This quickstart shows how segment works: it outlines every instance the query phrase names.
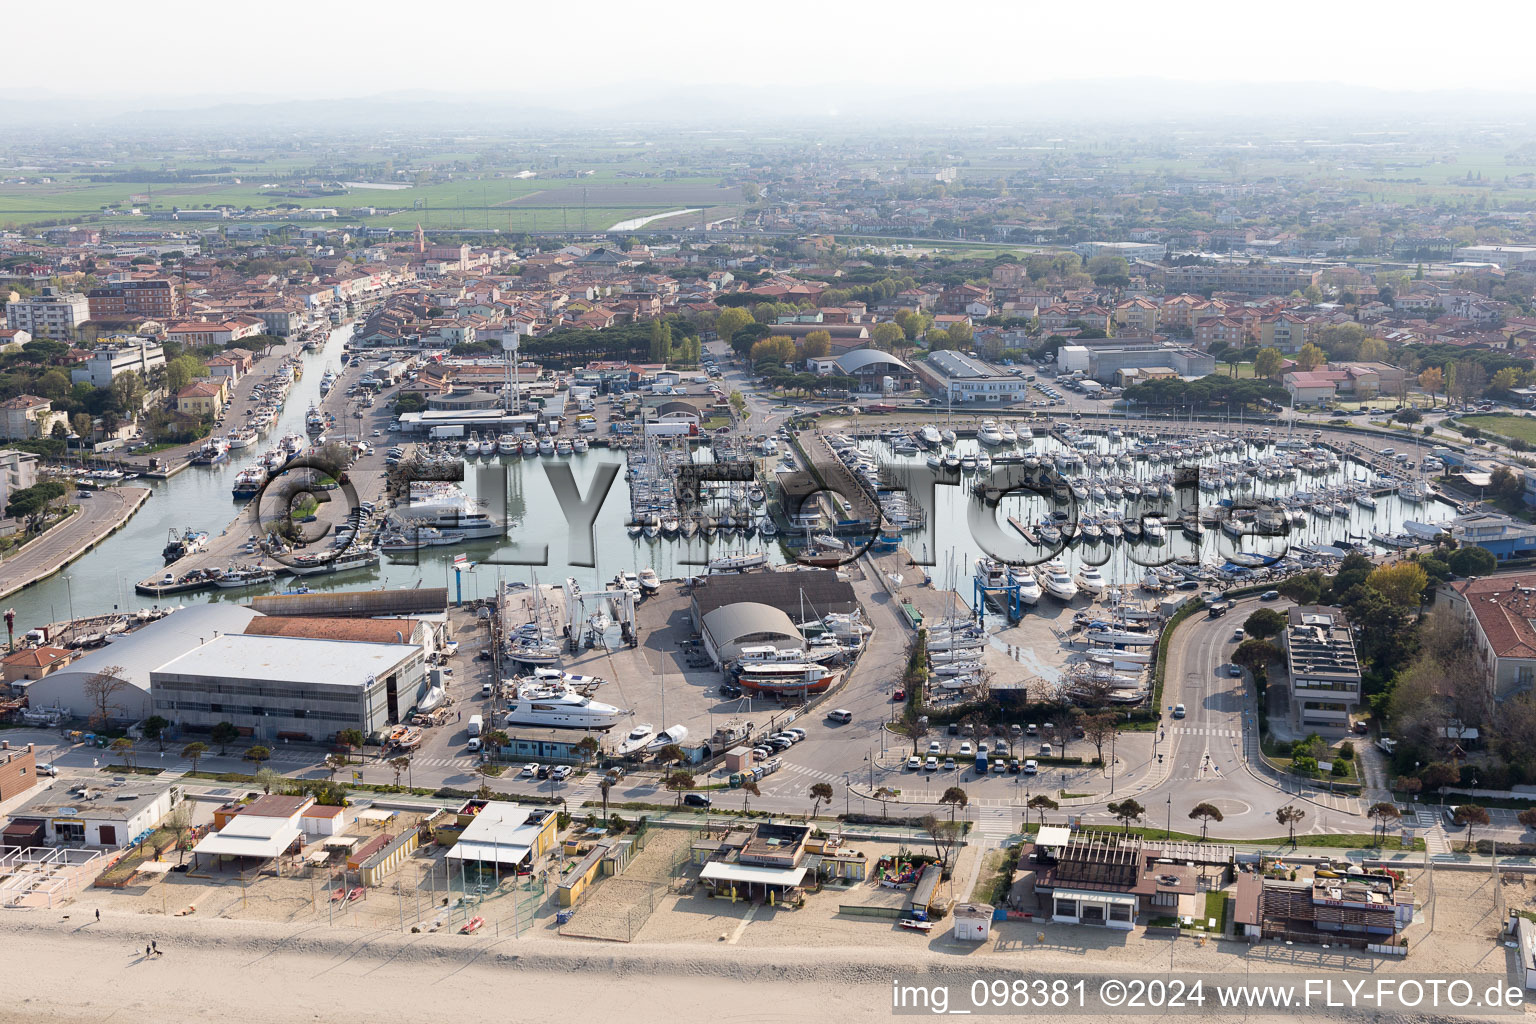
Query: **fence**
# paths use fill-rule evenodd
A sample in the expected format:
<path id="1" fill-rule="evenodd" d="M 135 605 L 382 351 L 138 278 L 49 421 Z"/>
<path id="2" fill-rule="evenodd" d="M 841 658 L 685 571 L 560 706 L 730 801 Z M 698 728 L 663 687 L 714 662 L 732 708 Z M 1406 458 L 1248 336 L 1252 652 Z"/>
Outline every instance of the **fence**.
<path id="1" fill-rule="evenodd" d="M 604 879 L 592 886 L 571 911 L 565 914 L 557 930 L 560 936 L 622 942 L 632 942 L 665 897 L 687 890 L 685 869 L 696 832 L 692 829 L 666 834 L 673 842 L 673 848 L 660 851 L 660 863 L 643 863 L 637 855 L 625 874 Z M 656 842 L 662 834 L 655 833 L 643 838 Z"/>

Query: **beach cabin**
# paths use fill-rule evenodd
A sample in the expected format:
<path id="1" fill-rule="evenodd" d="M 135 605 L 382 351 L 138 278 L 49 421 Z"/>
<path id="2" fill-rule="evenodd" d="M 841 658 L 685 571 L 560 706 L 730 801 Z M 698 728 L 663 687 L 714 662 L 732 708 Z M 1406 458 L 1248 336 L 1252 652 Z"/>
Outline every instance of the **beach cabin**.
<path id="1" fill-rule="evenodd" d="M 957 941 L 983 942 L 988 939 L 995 909 L 989 904 L 977 903 L 958 904 L 953 911 L 954 923 L 953 936 Z"/>

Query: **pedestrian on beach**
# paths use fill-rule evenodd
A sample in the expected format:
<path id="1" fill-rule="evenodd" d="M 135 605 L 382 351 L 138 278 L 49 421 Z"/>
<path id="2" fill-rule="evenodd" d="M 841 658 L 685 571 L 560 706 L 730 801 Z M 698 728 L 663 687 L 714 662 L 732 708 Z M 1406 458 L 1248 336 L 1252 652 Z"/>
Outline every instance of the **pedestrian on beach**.
<path id="1" fill-rule="evenodd" d="M 145 957 L 148 958 L 151 954 L 152 951 L 150 946 L 146 944 L 145 951 Z"/>
<path id="2" fill-rule="evenodd" d="M 156 939 L 151 941 L 151 948 L 155 953 L 159 953 Z"/>
<path id="3" fill-rule="evenodd" d="M 98 907 L 95 911 L 95 918 L 98 923 L 101 919 L 101 913 Z"/>

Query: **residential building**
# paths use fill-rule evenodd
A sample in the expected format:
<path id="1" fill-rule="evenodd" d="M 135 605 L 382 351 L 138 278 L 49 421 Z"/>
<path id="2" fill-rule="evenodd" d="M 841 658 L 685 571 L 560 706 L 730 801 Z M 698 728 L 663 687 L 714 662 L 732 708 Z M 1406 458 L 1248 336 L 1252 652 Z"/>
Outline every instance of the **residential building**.
<path id="1" fill-rule="evenodd" d="M 1349 730 L 1350 714 L 1361 698 L 1361 671 L 1347 617 L 1341 609 L 1318 606 L 1290 607 L 1283 643 L 1290 675 L 1292 713 L 1301 728 Z"/>
<path id="2" fill-rule="evenodd" d="M 4 509 L 14 492 L 31 487 L 38 482 L 38 458 L 37 454 L 16 450 L 0 450 L 0 510 Z"/>
<path id="3" fill-rule="evenodd" d="M 1471 633 L 1475 654 L 1473 670 L 1486 680 L 1492 699 L 1499 700 L 1532 690 L 1536 683 L 1536 573 L 1515 573 L 1456 581 L 1443 587 L 1440 592 L 1450 598 L 1450 606 L 1461 614 Z"/>
<path id="4" fill-rule="evenodd" d="M 164 321 L 180 316 L 182 305 L 181 298 L 173 282 L 164 278 L 120 281 L 97 287 L 86 293 L 90 319 L 107 321 L 141 319 Z"/>
<path id="5" fill-rule="evenodd" d="M 84 294 L 76 292 L 63 292 L 51 286 L 44 286 L 39 295 L 31 298 L 8 302 L 6 306 L 7 326 L 13 329 L 29 331 L 33 338 L 69 342 L 75 338 L 77 329 L 90 318 L 88 299 Z"/>
<path id="6" fill-rule="evenodd" d="M 29 743 L 24 747 L 0 749 L 0 802 L 7 801 L 37 785 L 38 777 L 36 771 L 36 752 L 33 744 Z"/>
<path id="7" fill-rule="evenodd" d="M 211 375 L 216 378 L 226 377 L 232 385 L 249 372 L 253 363 L 253 356 L 248 350 L 234 349 L 209 358 L 206 364 Z"/>
<path id="8" fill-rule="evenodd" d="M 1474 245 L 1456 248 L 1452 254 L 1456 260 L 1495 264 L 1506 269 L 1519 268 L 1536 262 L 1536 246 L 1526 245 Z"/>
<path id="9" fill-rule="evenodd" d="M 1223 291 L 1252 295 L 1285 295 L 1317 284 L 1323 271 L 1265 262 L 1220 261 L 1211 263 L 1180 266 L 1161 266 L 1153 274 L 1153 282 L 1168 291 L 1189 292 Z"/>
<path id="10" fill-rule="evenodd" d="M 228 400 L 229 377 L 217 377 L 194 381 L 179 391 L 176 396 L 177 412 L 200 417 L 216 415 Z"/>
<path id="11" fill-rule="evenodd" d="M 1078 244 L 1072 248 L 1087 262 L 1100 254 L 1118 255 L 1129 261 L 1140 259 L 1156 261 L 1161 260 L 1166 252 L 1166 245 L 1148 242 L 1130 241 L 1106 242 L 1092 241 Z"/>
<path id="12" fill-rule="evenodd" d="M 1332 401 L 1337 396 L 1339 374 L 1322 371 L 1292 371 L 1283 375 L 1282 382 L 1290 395 L 1292 406 L 1319 405 Z"/>
<path id="13" fill-rule="evenodd" d="M 3 681 L 8 684 L 39 679 L 56 669 L 68 664 L 74 655 L 67 649 L 46 645 L 34 647 L 25 647 L 0 659 L 0 666 L 3 670 Z"/>
<path id="14" fill-rule="evenodd" d="M 1142 297 L 1137 297 L 1120 302 L 1116 307 L 1114 315 L 1117 333 L 1135 336 L 1153 336 L 1158 329 L 1159 306 L 1150 300 Z"/>
<path id="15" fill-rule="evenodd" d="M 18 352 L 23 350 L 25 345 L 32 340 L 32 336 L 27 330 L 8 328 L 0 328 L 0 351 L 7 352 Z"/>
<path id="16" fill-rule="evenodd" d="M 397 722 L 426 693 L 425 656 L 421 647 L 403 643 L 376 643 L 225 633 L 150 671 L 154 711 L 189 731 L 203 731 L 224 720 L 235 724 L 244 734 L 265 742 L 292 739 L 323 741 L 346 729 L 357 728 L 367 736 Z"/>
<path id="17" fill-rule="evenodd" d="M 236 317 L 217 322 L 185 322 L 171 325 L 166 328 L 166 337 L 192 348 L 211 345 L 226 346 L 235 341 L 261 334 L 264 327 L 264 321 L 257 317 Z"/>
<path id="18" fill-rule="evenodd" d="M 916 364 L 916 375 L 922 385 L 952 403 L 1009 403 L 1022 400 L 1028 396 L 1028 384 L 1023 379 L 983 361 L 955 351 L 939 351 Z"/>
<path id="19" fill-rule="evenodd" d="M 1313 340 L 1314 334 L 1312 321 L 1305 317 L 1289 312 L 1283 312 L 1263 319 L 1260 324 L 1260 336 L 1259 343 L 1264 347 L 1272 347 L 1284 353 L 1298 352 L 1304 345 Z"/>
<path id="20" fill-rule="evenodd" d="M 144 338 L 116 339 L 95 349 L 82 365 L 71 368 L 71 382 L 76 384 L 84 382 L 99 388 L 108 387 L 114 378 L 125 372 L 136 371 L 147 383 L 153 371 L 164 366 L 166 362 L 161 344 Z"/>
<path id="21" fill-rule="evenodd" d="M 19 440 L 45 436 L 51 429 L 54 420 L 61 418 L 64 414 L 51 412 L 51 400 L 37 396 L 24 394 L 0 402 L 0 437 Z"/>

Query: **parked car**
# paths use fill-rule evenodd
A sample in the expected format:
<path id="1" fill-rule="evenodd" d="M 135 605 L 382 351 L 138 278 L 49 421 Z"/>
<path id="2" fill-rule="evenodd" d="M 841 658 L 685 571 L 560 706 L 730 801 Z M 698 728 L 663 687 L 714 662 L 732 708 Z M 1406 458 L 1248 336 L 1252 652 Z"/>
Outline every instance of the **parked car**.
<path id="1" fill-rule="evenodd" d="M 39 763 L 35 766 L 36 772 L 39 776 L 56 777 L 58 774 L 56 767 L 50 763 Z"/>
<path id="2" fill-rule="evenodd" d="M 706 808 L 711 807 L 711 801 L 710 797 L 696 793 L 686 793 L 683 798 L 683 804 L 687 806 Z"/>
<path id="3" fill-rule="evenodd" d="M 561 765 L 554 768 L 550 777 L 556 781 L 563 781 L 569 778 L 573 773 L 573 769 L 567 765 Z"/>
<path id="4" fill-rule="evenodd" d="M 921 768 L 923 763 L 921 758 L 916 755 L 912 755 L 907 760 L 905 767 L 910 770 L 916 770 Z"/>
<path id="5" fill-rule="evenodd" d="M 791 736 L 797 741 L 801 741 L 805 739 L 807 734 L 804 729 L 797 727 L 793 727 L 783 730 L 784 734 Z"/>
<path id="6" fill-rule="evenodd" d="M 1175 705 L 1171 716 L 1176 719 L 1183 719 L 1186 715 L 1185 705 L 1181 703 Z"/>
<path id="7" fill-rule="evenodd" d="M 954 757 L 946 757 L 943 763 L 943 769 L 947 771 L 955 770 L 956 766 L 956 761 Z"/>
<path id="8" fill-rule="evenodd" d="M 938 757 L 930 755 L 926 759 L 924 763 L 925 770 L 932 771 L 938 770 L 939 766 Z"/>
<path id="9" fill-rule="evenodd" d="M 970 757 L 974 755 L 974 749 L 972 745 L 968 740 L 961 743 L 959 750 L 959 754 L 963 757 Z"/>
<path id="10" fill-rule="evenodd" d="M 537 778 L 542 779 L 549 779 L 552 768 L 550 765 L 539 765 L 536 774 Z"/>
<path id="11" fill-rule="evenodd" d="M 1033 759 L 1029 759 L 1024 762 L 1022 770 L 1024 774 L 1033 775 L 1038 773 L 1038 762 Z"/>
<path id="12" fill-rule="evenodd" d="M 536 763 L 529 763 L 524 766 L 521 772 L 522 777 L 536 777 L 539 771 L 540 766 Z"/>
<path id="13" fill-rule="evenodd" d="M 931 740 L 927 749 L 929 754 L 939 754 L 942 750 L 942 746 L 940 742 L 936 740 Z"/>
<path id="14" fill-rule="evenodd" d="M 1240 678 L 1243 673 L 1242 668 L 1238 665 L 1234 663 L 1227 666 L 1227 673 L 1229 677 L 1236 678 Z"/>

